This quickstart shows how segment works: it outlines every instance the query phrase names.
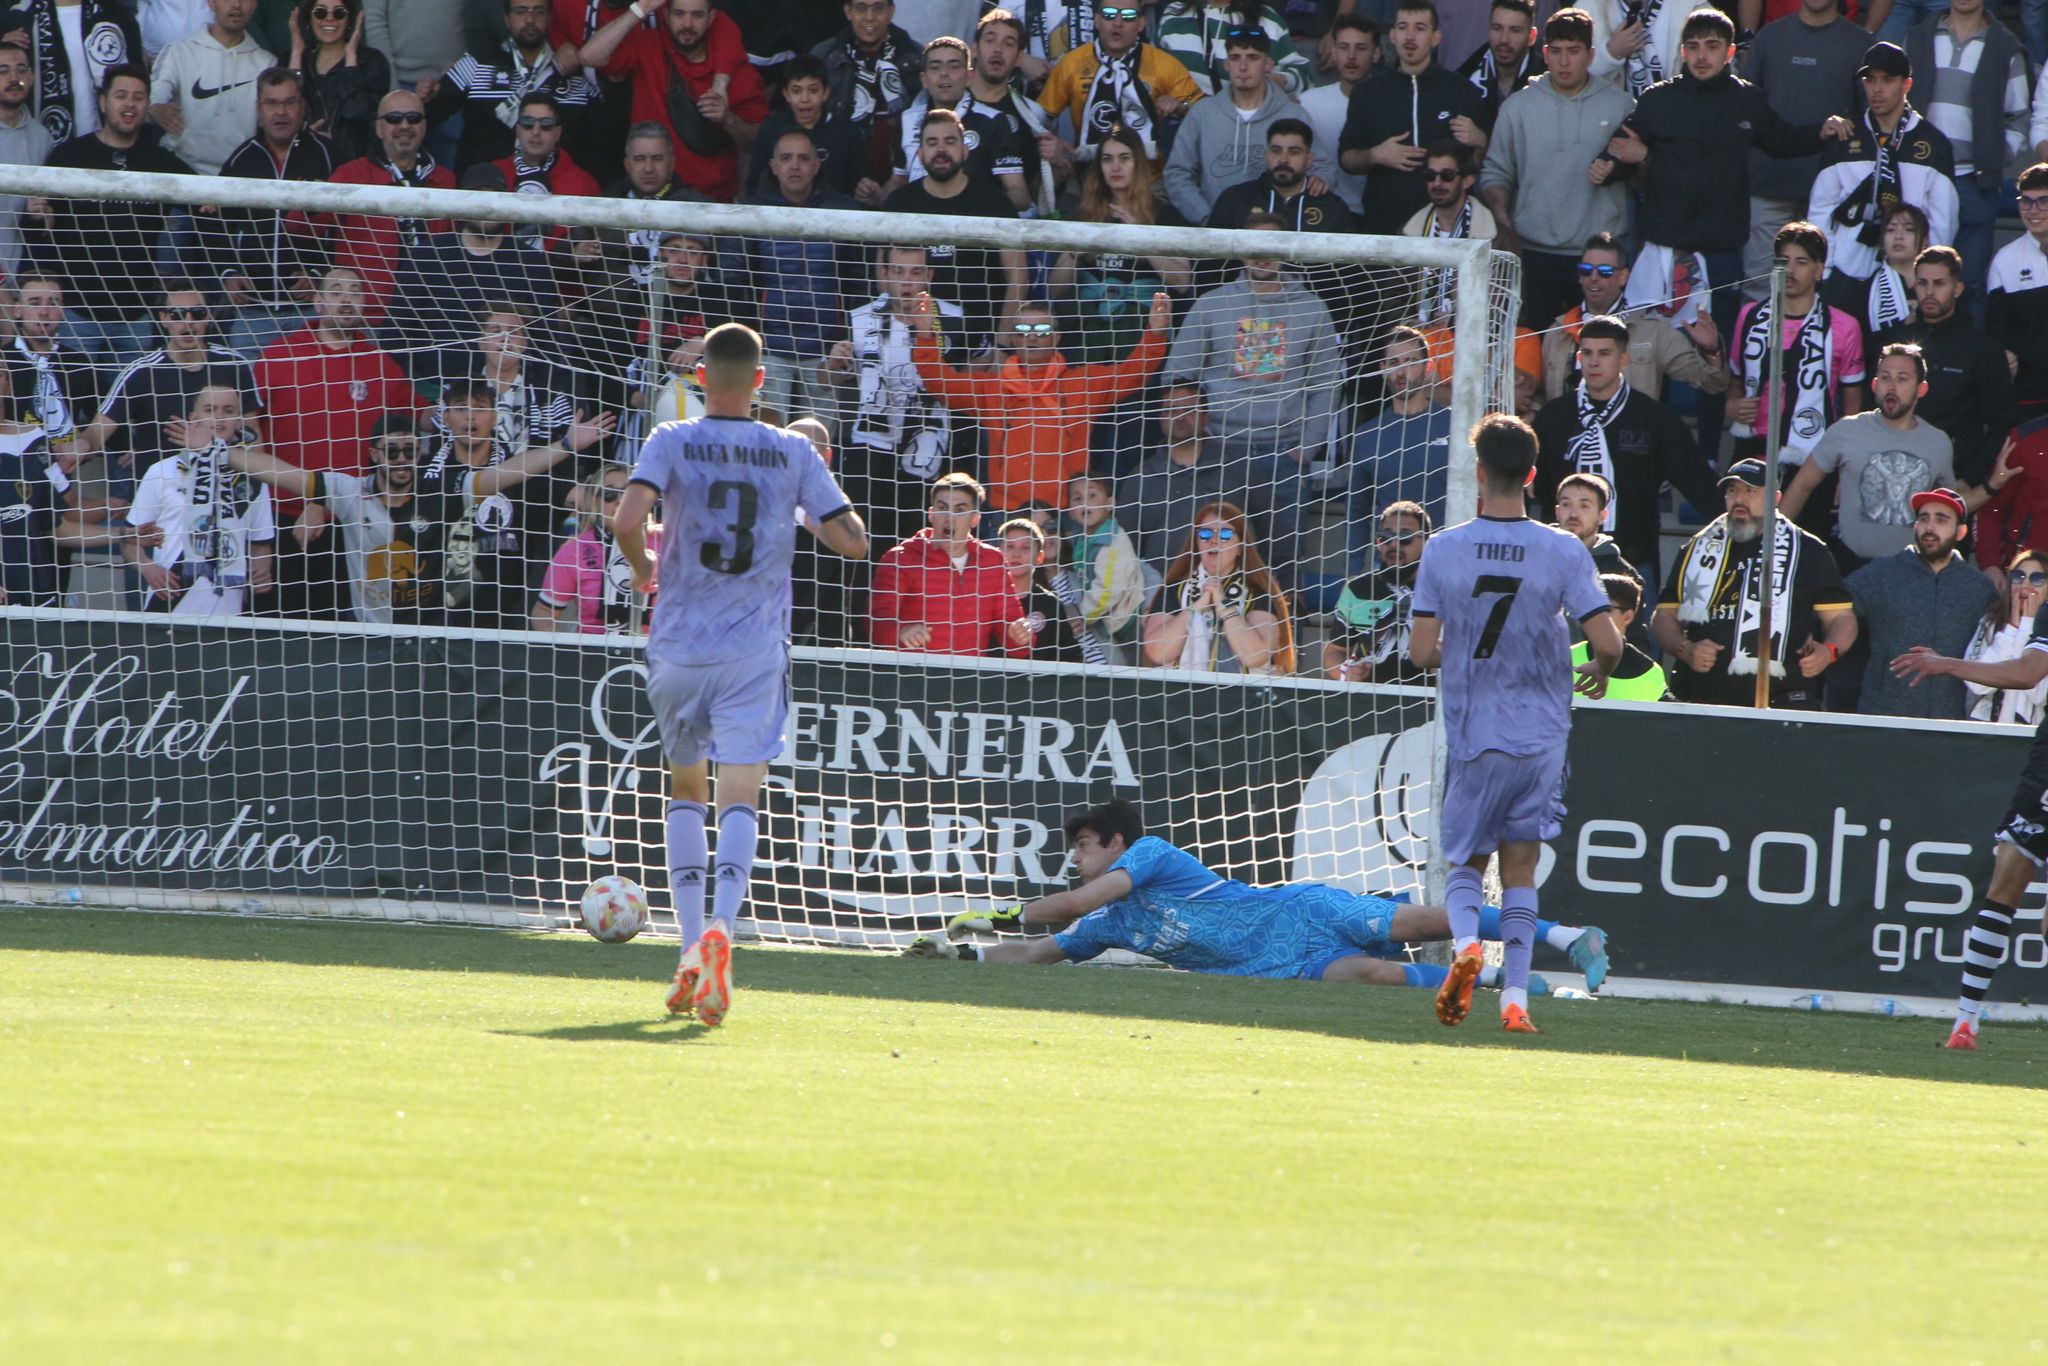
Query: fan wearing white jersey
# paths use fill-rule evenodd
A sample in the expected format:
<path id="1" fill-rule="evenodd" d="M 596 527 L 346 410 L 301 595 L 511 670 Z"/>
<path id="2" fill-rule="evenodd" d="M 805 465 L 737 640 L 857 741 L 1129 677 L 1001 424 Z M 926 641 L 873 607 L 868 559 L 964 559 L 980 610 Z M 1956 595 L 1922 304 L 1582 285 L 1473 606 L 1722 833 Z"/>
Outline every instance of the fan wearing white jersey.
<path id="1" fill-rule="evenodd" d="M 749 884 L 758 834 L 758 801 L 768 764 L 781 752 L 788 709 L 788 647 L 792 606 L 792 563 L 798 519 L 824 545 L 846 558 L 865 559 L 869 546 L 864 526 L 809 438 L 750 418 L 754 397 L 764 379 L 761 336 L 743 325 L 726 324 L 707 332 L 695 377 L 704 395 L 704 416 L 660 425 L 645 443 L 616 517 L 616 543 L 644 593 L 657 567 L 647 548 L 647 523 L 658 497 L 664 509 L 665 534 L 660 554 L 661 595 L 656 601 L 647 644 L 648 691 L 672 772 L 666 851 L 683 952 L 666 1004 L 672 1013 L 693 1013 L 705 1025 L 721 1024 L 731 1001 L 731 936 Z M 704 927 L 707 804 L 713 794 L 706 760 L 717 761 L 718 834 L 711 927 Z"/>

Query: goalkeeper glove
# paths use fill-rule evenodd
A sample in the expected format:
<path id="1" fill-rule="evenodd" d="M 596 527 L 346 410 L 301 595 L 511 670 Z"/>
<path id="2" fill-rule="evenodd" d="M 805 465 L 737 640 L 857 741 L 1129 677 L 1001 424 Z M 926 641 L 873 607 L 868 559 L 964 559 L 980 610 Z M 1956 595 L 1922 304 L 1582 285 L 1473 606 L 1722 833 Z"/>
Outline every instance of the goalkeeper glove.
<path id="1" fill-rule="evenodd" d="M 1023 927 L 1021 919 L 1023 907 L 1019 905 L 989 910 L 964 912 L 950 919 L 945 927 L 948 939 L 959 939 L 970 933 L 1022 932 Z"/>
<path id="2" fill-rule="evenodd" d="M 979 961 L 982 955 L 979 947 L 971 944 L 965 945 L 942 944 L 928 936 L 918 936 L 902 951 L 904 957 L 920 959 L 958 959 L 966 961 Z"/>

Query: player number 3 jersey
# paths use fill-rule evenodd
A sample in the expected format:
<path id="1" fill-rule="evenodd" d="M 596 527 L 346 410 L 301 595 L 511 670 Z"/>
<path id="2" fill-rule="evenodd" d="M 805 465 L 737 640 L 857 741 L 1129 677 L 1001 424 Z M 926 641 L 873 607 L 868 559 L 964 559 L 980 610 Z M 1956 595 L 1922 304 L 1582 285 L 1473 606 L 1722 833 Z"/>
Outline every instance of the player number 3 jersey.
<path id="1" fill-rule="evenodd" d="M 662 591 L 656 602 L 648 640 L 649 658 L 677 664 L 711 664 L 752 657 L 788 640 L 791 608 L 791 570 L 800 509 L 822 522 L 848 511 L 849 503 L 811 442 L 799 434 L 751 420 L 707 417 L 660 424 L 645 443 L 631 478 L 659 492 L 665 531 L 657 568 Z"/>

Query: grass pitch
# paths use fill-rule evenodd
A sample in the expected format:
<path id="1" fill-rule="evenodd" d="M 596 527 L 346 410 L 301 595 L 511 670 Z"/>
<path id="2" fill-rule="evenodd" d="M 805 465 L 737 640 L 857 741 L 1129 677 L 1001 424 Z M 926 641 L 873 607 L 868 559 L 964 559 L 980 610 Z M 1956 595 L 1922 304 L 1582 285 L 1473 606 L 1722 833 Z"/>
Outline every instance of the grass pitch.
<path id="1" fill-rule="evenodd" d="M 995 967 L 742 948 L 734 1013 L 717 1032 L 665 1019 L 660 1002 L 673 948 L 465 931 L 68 912 L 0 913 L 0 1360 L 18 1363 L 901 1360 L 1740 1359 L 2007 1361 L 2043 1351 L 2039 1206 L 2048 1031 L 1994 1025 L 1979 1057 L 1940 1056 L 1941 1023 L 1664 1004 L 1537 1002 L 1540 1040 L 1494 1033 L 1489 1000 L 1456 1032 L 1434 1023 L 1426 993 L 1145 973 Z"/>

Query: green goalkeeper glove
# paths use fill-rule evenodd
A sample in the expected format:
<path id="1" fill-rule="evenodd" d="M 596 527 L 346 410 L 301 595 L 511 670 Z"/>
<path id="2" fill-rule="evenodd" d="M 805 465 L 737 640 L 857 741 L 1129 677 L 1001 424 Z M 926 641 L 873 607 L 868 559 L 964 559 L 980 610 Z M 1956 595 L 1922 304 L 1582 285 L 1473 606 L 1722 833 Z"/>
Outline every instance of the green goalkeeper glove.
<path id="1" fill-rule="evenodd" d="M 943 944 L 928 936 L 919 936 L 902 950 L 903 957 L 919 959 L 958 959 L 966 961 L 979 961 L 981 957 L 979 946 Z"/>
<path id="2" fill-rule="evenodd" d="M 949 939 L 960 939 L 971 933 L 1021 932 L 1023 907 L 1019 905 L 984 911 L 972 911 L 957 915 L 947 922 L 946 933 Z"/>

